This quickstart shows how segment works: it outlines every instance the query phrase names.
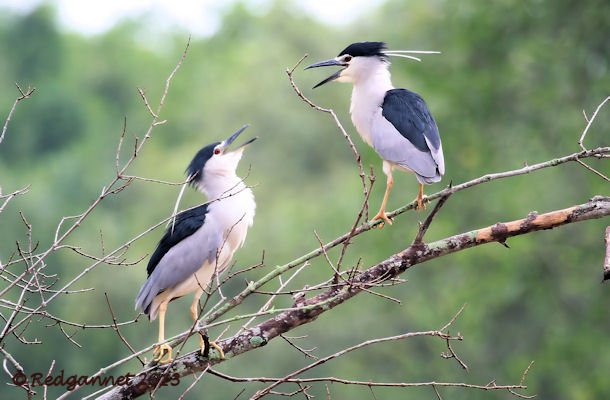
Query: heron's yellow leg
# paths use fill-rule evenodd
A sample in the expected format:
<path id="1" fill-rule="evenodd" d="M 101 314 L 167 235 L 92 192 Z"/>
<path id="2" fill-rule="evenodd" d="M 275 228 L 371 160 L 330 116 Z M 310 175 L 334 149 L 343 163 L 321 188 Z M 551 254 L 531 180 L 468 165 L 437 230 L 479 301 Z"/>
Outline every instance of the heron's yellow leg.
<path id="1" fill-rule="evenodd" d="M 172 355 L 172 349 L 170 345 L 166 343 L 164 343 L 155 347 L 153 351 L 153 361 L 163 364 L 171 362 L 173 358 Z M 167 308 L 168 303 L 164 301 L 159 307 L 159 331 L 158 342 L 162 342 L 165 340 L 164 329 L 164 325 L 165 315 Z"/>
<path id="2" fill-rule="evenodd" d="M 211 346 L 215 348 L 218 352 L 221 359 L 224 359 L 224 353 L 221 347 L 214 342 L 210 342 L 205 335 L 199 332 L 200 340 L 200 350 L 202 355 L 205 355 L 209 353 L 209 347 Z M 191 316 L 194 322 L 197 321 L 198 316 L 199 304 L 199 300 L 203 292 L 200 288 L 195 294 L 193 301 L 191 305 L 190 310 Z"/>
<path id="3" fill-rule="evenodd" d="M 423 210 L 427 207 L 426 206 L 423 199 L 424 195 L 424 187 L 422 183 L 419 183 L 419 189 L 417 199 L 416 198 L 417 202 L 416 210 Z"/>
<path id="4" fill-rule="evenodd" d="M 202 292 L 203 291 L 199 290 L 195 293 L 195 296 L 192 303 L 190 307 L 190 311 L 193 321 L 196 321 L 198 317 L 199 301 L 201 294 L 202 296 Z"/>
<path id="5" fill-rule="evenodd" d="M 372 221 L 379 220 L 379 219 L 384 222 L 378 225 L 380 229 L 384 227 L 384 223 L 392 224 L 391 219 L 387 215 L 385 211 L 388 199 L 394 183 L 391 169 L 387 173 L 387 177 L 386 188 L 385 192 L 379 212 L 373 217 Z"/>

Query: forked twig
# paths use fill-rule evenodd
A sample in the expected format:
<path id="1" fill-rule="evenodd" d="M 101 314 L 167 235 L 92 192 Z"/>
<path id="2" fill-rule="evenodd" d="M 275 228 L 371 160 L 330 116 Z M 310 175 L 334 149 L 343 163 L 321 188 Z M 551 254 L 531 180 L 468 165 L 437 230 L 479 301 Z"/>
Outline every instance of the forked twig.
<path id="1" fill-rule="evenodd" d="M 594 112 L 590 118 L 587 117 L 583 109 L 583 114 L 585 115 L 585 119 L 587 122 L 587 124 L 581 135 L 579 141 L 578 139 L 578 144 L 583 151 L 585 151 L 588 149 L 583 144 L 585 137 L 596 118 L 598 113 L 610 99 L 610 96 L 608 96 L 599 104 Z"/>
<path id="2" fill-rule="evenodd" d="M 25 91 L 16 83 L 17 90 L 20 92 L 20 96 L 14 101 L 13 105 L 8 114 L 3 125 L 2 130 L 0 134 L 0 144 L 3 141 L 9 124 L 18 104 L 22 101 L 31 97 L 31 96 L 37 88 L 28 87 Z"/>

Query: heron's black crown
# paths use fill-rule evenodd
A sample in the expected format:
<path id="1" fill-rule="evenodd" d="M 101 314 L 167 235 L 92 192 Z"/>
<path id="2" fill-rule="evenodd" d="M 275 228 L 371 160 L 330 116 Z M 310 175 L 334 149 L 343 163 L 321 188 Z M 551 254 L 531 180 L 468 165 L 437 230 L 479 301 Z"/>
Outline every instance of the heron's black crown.
<path id="1" fill-rule="evenodd" d="M 202 180 L 202 169 L 209 159 L 213 156 L 215 147 L 221 143 L 217 142 L 206 146 L 200 150 L 199 150 L 190 163 L 185 172 L 189 178 L 189 184 L 194 185 Z"/>
<path id="2" fill-rule="evenodd" d="M 385 42 L 356 42 L 346 47 L 338 56 L 346 55 L 347 54 L 353 57 L 372 57 L 376 56 L 381 57 L 385 57 L 383 51 L 387 49 Z"/>

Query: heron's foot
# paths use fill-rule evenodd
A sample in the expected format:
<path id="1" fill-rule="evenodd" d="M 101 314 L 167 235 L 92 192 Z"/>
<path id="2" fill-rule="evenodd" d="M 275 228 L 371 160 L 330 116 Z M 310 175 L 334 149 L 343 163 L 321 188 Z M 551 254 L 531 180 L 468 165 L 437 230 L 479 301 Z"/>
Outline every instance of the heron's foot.
<path id="1" fill-rule="evenodd" d="M 210 341 L 210 346 L 214 348 L 218 351 L 220 360 L 221 359 L 224 359 L 225 357 L 223 349 L 215 342 L 213 340 L 211 343 Z"/>
<path id="2" fill-rule="evenodd" d="M 209 358 L 209 352 L 211 347 L 212 347 L 219 353 L 219 357 L 220 359 L 224 359 L 225 357 L 224 352 L 220 346 L 216 343 L 212 341 L 211 343 L 207 335 L 200 334 L 200 349 L 201 353 L 204 357 Z"/>
<path id="3" fill-rule="evenodd" d="M 381 210 L 372 218 L 371 222 L 373 222 L 377 220 L 382 220 L 382 222 L 374 227 L 380 228 L 378 229 L 382 229 L 386 223 L 390 225 L 392 225 L 392 221 L 385 211 Z"/>
<path id="4" fill-rule="evenodd" d="M 420 197 L 419 196 L 416 198 L 417 204 L 415 209 L 418 211 L 422 211 L 426 209 L 427 207 L 428 200 L 427 197 L 424 196 Z"/>
<path id="5" fill-rule="evenodd" d="M 169 344 L 165 343 L 155 347 L 153 351 L 153 361 L 162 364 L 170 363 L 173 359 L 172 352 L 172 348 Z"/>

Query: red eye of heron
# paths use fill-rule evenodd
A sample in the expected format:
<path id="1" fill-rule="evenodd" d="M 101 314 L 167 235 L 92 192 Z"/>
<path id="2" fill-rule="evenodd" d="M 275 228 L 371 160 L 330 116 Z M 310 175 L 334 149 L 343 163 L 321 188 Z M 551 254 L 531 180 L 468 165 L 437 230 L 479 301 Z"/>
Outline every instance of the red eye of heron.
<path id="1" fill-rule="evenodd" d="M 221 150 L 218 148 L 217 147 L 214 151 L 214 154 L 217 155 L 221 153 Z"/>
<path id="2" fill-rule="evenodd" d="M 353 57 L 349 55 L 345 55 L 347 56 L 344 56 L 343 61 L 346 62 L 350 62 L 352 58 Z"/>

